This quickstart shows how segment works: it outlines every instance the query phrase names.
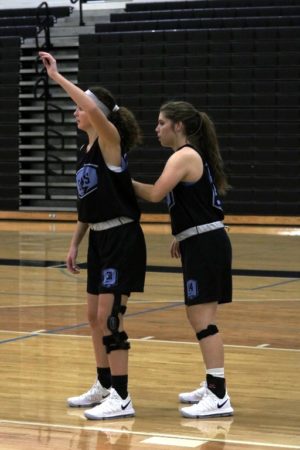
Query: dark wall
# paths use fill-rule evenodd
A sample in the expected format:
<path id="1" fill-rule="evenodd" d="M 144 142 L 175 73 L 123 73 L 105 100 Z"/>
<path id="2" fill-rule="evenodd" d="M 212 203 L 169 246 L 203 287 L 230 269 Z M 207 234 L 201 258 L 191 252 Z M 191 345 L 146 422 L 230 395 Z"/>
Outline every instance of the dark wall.
<path id="1" fill-rule="evenodd" d="M 299 117 L 300 59 L 300 5 L 288 1 L 260 0 L 242 3 L 238 0 L 226 1 L 226 8 L 221 6 L 221 0 L 188 2 L 189 8 L 184 8 L 186 2 L 176 2 L 174 9 L 170 9 L 171 3 L 155 2 L 155 10 L 150 10 L 150 4 L 127 4 L 127 13 L 111 15 L 111 23 L 96 25 L 96 35 L 80 36 L 79 82 L 86 86 L 98 83 L 110 88 L 120 103 L 131 108 L 136 115 L 144 131 L 145 141 L 143 148 L 133 152 L 130 160 L 133 173 L 145 181 L 152 181 L 158 176 L 167 156 L 166 151 L 160 149 L 154 133 L 160 103 L 173 98 L 191 101 L 200 110 L 207 112 L 215 123 L 232 189 L 224 200 L 226 214 L 283 215 L 299 215 L 299 161 L 300 127 Z M 165 206 L 144 204 L 142 208 L 156 212 L 165 211 Z"/>

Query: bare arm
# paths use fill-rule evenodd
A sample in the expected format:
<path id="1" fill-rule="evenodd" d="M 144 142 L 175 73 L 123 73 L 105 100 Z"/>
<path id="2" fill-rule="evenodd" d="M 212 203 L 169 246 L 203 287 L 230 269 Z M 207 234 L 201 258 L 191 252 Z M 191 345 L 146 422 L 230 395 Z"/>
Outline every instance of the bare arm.
<path id="1" fill-rule="evenodd" d="M 75 274 L 79 273 L 79 268 L 76 263 L 76 260 L 79 246 L 88 228 L 88 224 L 87 223 L 83 223 L 78 221 L 74 232 L 71 241 L 69 250 L 66 261 L 67 268 L 71 273 Z"/>
<path id="2" fill-rule="evenodd" d="M 91 97 L 85 94 L 86 93 L 73 83 L 60 74 L 57 68 L 56 60 L 51 54 L 44 52 L 38 52 L 46 69 L 49 77 L 59 85 L 61 86 L 74 102 L 77 105 L 86 112 L 93 127 L 96 131 L 101 140 L 101 148 L 109 147 L 109 152 L 106 151 L 104 156 L 107 163 L 115 165 L 119 165 L 121 156 L 120 147 L 120 136 L 115 126 L 111 123 L 97 106 Z"/>
<path id="3" fill-rule="evenodd" d="M 133 184 L 136 195 L 141 198 L 150 202 L 160 202 L 180 181 L 195 181 L 201 177 L 203 172 L 203 167 L 202 160 L 194 150 L 188 151 L 184 149 L 173 154 L 168 160 L 161 175 L 154 184 L 146 184 L 133 180 Z"/>

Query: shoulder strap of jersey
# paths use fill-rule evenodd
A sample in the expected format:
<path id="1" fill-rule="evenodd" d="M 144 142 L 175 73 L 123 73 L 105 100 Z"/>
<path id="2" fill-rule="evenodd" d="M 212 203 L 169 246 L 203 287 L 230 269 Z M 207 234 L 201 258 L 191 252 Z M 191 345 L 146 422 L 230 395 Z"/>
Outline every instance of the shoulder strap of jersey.
<path id="1" fill-rule="evenodd" d="M 185 147 L 189 147 L 193 149 L 197 152 L 199 153 L 199 150 L 197 148 L 190 144 L 184 144 L 184 145 L 178 148 L 177 151 Z"/>

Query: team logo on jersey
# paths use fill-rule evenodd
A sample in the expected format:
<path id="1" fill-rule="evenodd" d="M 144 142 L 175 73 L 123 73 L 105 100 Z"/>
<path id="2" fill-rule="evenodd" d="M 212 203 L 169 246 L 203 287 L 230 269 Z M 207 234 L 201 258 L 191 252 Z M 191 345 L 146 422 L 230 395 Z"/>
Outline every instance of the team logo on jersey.
<path id="1" fill-rule="evenodd" d="M 102 286 L 109 288 L 117 285 L 118 279 L 118 274 L 117 270 L 113 268 L 109 268 L 102 271 Z"/>
<path id="2" fill-rule="evenodd" d="M 199 292 L 198 289 L 198 284 L 197 280 L 195 280 L 191 279 L 186 282 L 186 285 L 187 297 L 192 300 L 193 299 L 197 297 Z"/>
<path id="3" fill-rule="evenodd" d="M 88 165 L 84 165 L 77 173 L 76 176 L 76 180 L 78 196 L 80 199 L 84 197 L 92 192 L 96 189 L 97 189 L 98 181 L 97 170 L 97 166 L 89 164 L 86 164 Z"/>

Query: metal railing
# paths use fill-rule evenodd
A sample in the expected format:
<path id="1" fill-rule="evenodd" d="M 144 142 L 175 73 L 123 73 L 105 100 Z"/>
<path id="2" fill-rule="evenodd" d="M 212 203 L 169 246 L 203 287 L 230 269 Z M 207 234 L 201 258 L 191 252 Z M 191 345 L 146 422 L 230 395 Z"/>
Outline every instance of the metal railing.
<path id="1" fill-rule="evenodd" d="M 50 154 L 49 149 L 64 151 L 65 145 L 64 134 L 52 128 L 56 123 L 60 125 L 64 124 L 65 118 L 64 110 L 60 106 L 56 105 L 51 102 L 51 95 L 47 71 L 44 66 L 40 67 L 40 59 L 38 55 L 35 60 L 35 71 L 38 76 L 33 88 L 33 95 L 36 100 L 43 100 L 43 115 L 44 131 L 43 135 L 44 159 L 45 193 L 45 198 L 50 200 L 49 187 L 49 176 L 54 174 L 59 175 L 64 175 L 65 171 L 65 164 L 63 160 L 57 156 Z M 37 37 L 36 41 L 37 52 L 41 49 L 49 52 L 53 46 L 52 46 L 50 34 L 50 28 L 53 24 L 53 17 L 46 1 L 39 5 L 37 12 L 37 18 L 43 18 L 38 20 L 40 29 L 45 31 L 45 42 L 41 45 L 40 45 Z M 59 122 L 54 120 L 51 116 L 53 110 L 60 113 L 60 118 Z M 51 137 L 54 136 L 59 139 L 60 144 L 58 148 L 51 143 Z M 50 166 L 54 161 L 60 165 L 59 173 L 55 172 Z M 45 14 L 42 14 L 42 10 L 46 12 Z"/>
<path id="2" fill-rule="evenodd" d="M 36 36 L 36 45 L 37 49 L 41 48 L 39 44 L 39 33 L 44 32 L 45 41 L 42 47 L 44 49 L 47 51 L 51 49 L 52 45 L 51 46 L 50 33 L 50 29 L 56 21 L 56 19 L 50 12 L 49 6 L 48 6 L 47 2 L 42 2 L 37 8 L 36 17 L 38 30 Z"/>
<path id="3" fill-rule="evenodd" d="M 70 0 L 71 4 L 75 4 L 79 2 L 79 24 L 80 26 L 84 26 L 85 24 L 83 20 L 83 15 L 82 4 L 86 2 L 85 0 Z"/>

